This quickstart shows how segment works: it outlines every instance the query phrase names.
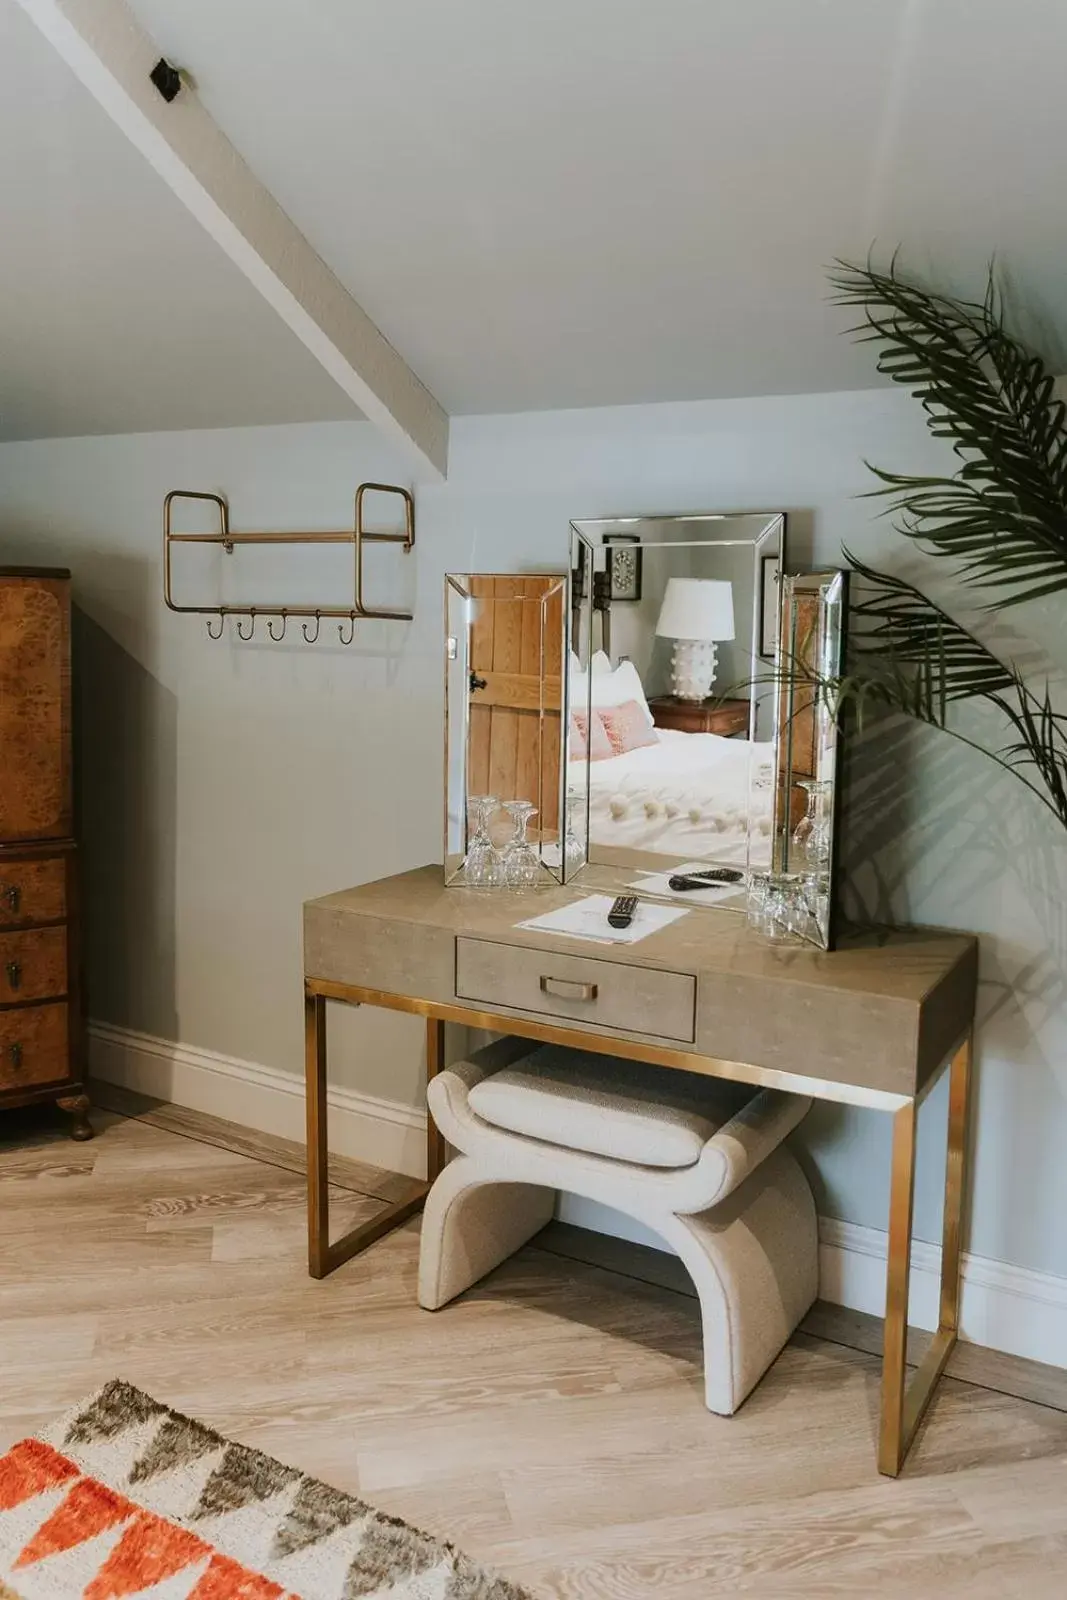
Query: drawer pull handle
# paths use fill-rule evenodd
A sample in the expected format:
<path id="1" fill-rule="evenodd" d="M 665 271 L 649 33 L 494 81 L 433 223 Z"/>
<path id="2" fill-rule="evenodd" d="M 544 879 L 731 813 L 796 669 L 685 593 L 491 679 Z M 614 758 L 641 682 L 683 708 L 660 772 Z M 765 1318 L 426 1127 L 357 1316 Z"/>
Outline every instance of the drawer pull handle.
<path id="1" fill-rule="evenodd" d="M 21 894 L 20 886 L 14 884 L 7 887 L 2 891 L 2 895 L 9 909 L 12 913 L 16 913 L 20 910 Z"/>
<path id="2" fill-rule="evenodd" d="M 598 994 L 598 985 L 594 983 L 565 980 L 544 975 L 540 976 L 540 990 L 546 995 L 568 1000 L 587 1002 L 596 1001 Z"/>
<path id="3" fill-rule="evenodd" d="M 6 965 L 6 973 L 10 989 L 16 991 L 20 988 L 21 978 L 21 966 L 19 962 L 15 961 L 9 961 Z"/>
<path id="4" fill-rule="evenodd" d="M 12 1067 L 16 1069 L 21 1068 L 23 1057 L 23 1047 L 21 1043 L 16 1041 L 9 1046 L 9 1057 Z"/>

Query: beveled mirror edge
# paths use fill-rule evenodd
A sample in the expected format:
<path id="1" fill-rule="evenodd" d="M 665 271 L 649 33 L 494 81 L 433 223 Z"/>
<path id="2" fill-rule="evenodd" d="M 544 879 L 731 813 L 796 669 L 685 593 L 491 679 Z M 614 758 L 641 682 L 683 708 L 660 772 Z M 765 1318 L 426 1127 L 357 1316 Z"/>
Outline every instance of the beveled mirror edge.
<path id="1" fill-rule="evenodd" d="M 825 938 L 806 937 L 804 941 L 828 952 L 836 950 L 841 931 L 841 913 L 836 889 L 839 881 L 841 840 L 844 807 L 842 803 L 847 779 L 848 740 L 844 738 L 839 723 L 835 723 L 833 780 L 830 801 L 830 854 L 828 876 L 828 900 Z M 779 642 L 783 638 L 787 602 L 796 594 L 817 594 L 822 608 L 836 602 L 840 608 L 840 624 L 837 656 L 831 676 L 838 677 L 843 669 L 847 634 L 850 571 L 844 568 L 820 568 L 800 573 L 787 574 L 783 580 L 778 634 Z M 780 820 L 776 815 L 775 824 L 774 851 L 778 848 Z M 776 807 L 781 804 L 784 785 L 778 784 L 776 788 Z M 775 668 L 780 682 L 784 668 L 780 658 Z M 786 822 L 790 820 L 786 801 Z M 835 588 L 839 591 L 835 597 L 830 592 Z"/>
<path id="2" fill-rule="evenodd" d="M 570 577 L 568 570 L 538 567 L 511 571 L 469 569 L 462 572 L 445 572 L 443 584 L 443 671 L 444 675 L 443 780 L 443 874 L 446 887 L 461 886 L 466 851 L 449 851 L 450 757 L 453 733 L 453 709 L 449 669 L 454 659 L 452 648 L 454 640 L 449 624 L 450 593 L 465 601 L 474 600 L 471 579 L 515 581 L 524 579 L 553 580 L 555 587 L 541 595 L 542 605 L 554 593 L 562 593 L 560 634 L 561 668 L 560 719 L 561 727 L 557 805 L 560 865 L 557 870 L 542 859 L 543 870 L 554 883 L 563 883 L 563 836 L 566 775 L 563 709 L 568 675 L 566 668 L 567 662 Z M 470 727 L 470 696 L 464 696 L 462 707 L 464 816 L 461 825 L 465 837 Z M 542 729 L 548 708 L 545 703 L 545 639 L 543 631 L 539 646 L 539 724 Z M 465 652 L 469 661 L 469 624 L 463 642 L 456 640 L 456 655 Z M 539 763 L 538 784 L 539 802 L 545 796 L 543 762 Z M 538 744 L 543 748 L 543 733 Z"/>

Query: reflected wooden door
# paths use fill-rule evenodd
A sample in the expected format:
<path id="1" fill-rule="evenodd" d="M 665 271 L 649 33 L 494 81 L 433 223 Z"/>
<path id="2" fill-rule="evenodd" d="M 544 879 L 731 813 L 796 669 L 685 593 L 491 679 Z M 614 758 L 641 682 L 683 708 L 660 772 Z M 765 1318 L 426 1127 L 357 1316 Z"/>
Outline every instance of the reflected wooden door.
<path id="1" fill-rule="evenodd" d="M 31 575 L 0 571 L 0 843 L 68 838 L 72 831 L 71 776 L 69 756 L 70 702 L 69 579 Z"/>
<path id="2" fill-rule="evenodd" d="M 783 613 L 782 676 L 779 719 L 780 743 L 779 750 L 779 786 L 789 785 L 789 827 L 791 833 L 807 811 L 808 796 L 800 781 L 817 776 L 817 738 L 816 693 L 813 678 L 817 675 L 819 632 L 819 598 L 817 594 L 796 595 L 791 619 L 787 608 Z"/>
<path id="3" fill-rule="evenodd" d="M 526 799 L 539 808 L 539 816 L 533 820 L 529 836 L 547 839 L 558 837 L 564 585 L 561 577 L 544 575 L 522 577 L 479 575 L 471 577 L 471 593 L 476 603 L 470 642 L 471 665 L 468 782 L 470 794 L 493 794 L 501 800 Z"/>

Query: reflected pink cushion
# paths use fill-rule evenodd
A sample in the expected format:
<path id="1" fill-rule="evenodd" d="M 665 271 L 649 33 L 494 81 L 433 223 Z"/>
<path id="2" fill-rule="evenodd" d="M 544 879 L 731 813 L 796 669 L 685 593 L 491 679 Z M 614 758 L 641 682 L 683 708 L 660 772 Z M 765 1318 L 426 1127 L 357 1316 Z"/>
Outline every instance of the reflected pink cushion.
<path id="1" fill-rule="evenodd" d="M 587 713 L 575 711 L 572 715 L 569 745 L 569 752 L 571 760 L 583 760 L 596 761 L 610 759 L 616 754 L 605 728 L 600 713 L 593 712 L 591 731 L 587 731 L 589 727 Z"/>
<path id="2" fill-rule="evenodd" d="M 614 754 L 618 756 L 639 748 L 658 744 L 658 735 L 654 727 L 649 726 L 643 706 L 637 700 L 629 700 L 616 707 L 604 707 L 600 709 L 599 716 Z"/>

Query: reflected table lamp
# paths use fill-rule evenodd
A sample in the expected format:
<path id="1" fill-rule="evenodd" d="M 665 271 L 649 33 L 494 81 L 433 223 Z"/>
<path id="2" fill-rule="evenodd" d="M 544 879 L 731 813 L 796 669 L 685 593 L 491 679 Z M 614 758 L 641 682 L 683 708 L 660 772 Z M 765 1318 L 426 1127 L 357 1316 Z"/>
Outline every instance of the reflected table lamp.
<path id="1" fill-rule="evenodd" d="M 715 679 L 717 643 L 734 640 L 735 633 L 732 586 L 729 581 L 671 577 L 668 582 L 656 626 L 656 635 L 675 640 L 672 658 L 672 692 L 679 700 L 702 701 L 708 697 Z"/>

